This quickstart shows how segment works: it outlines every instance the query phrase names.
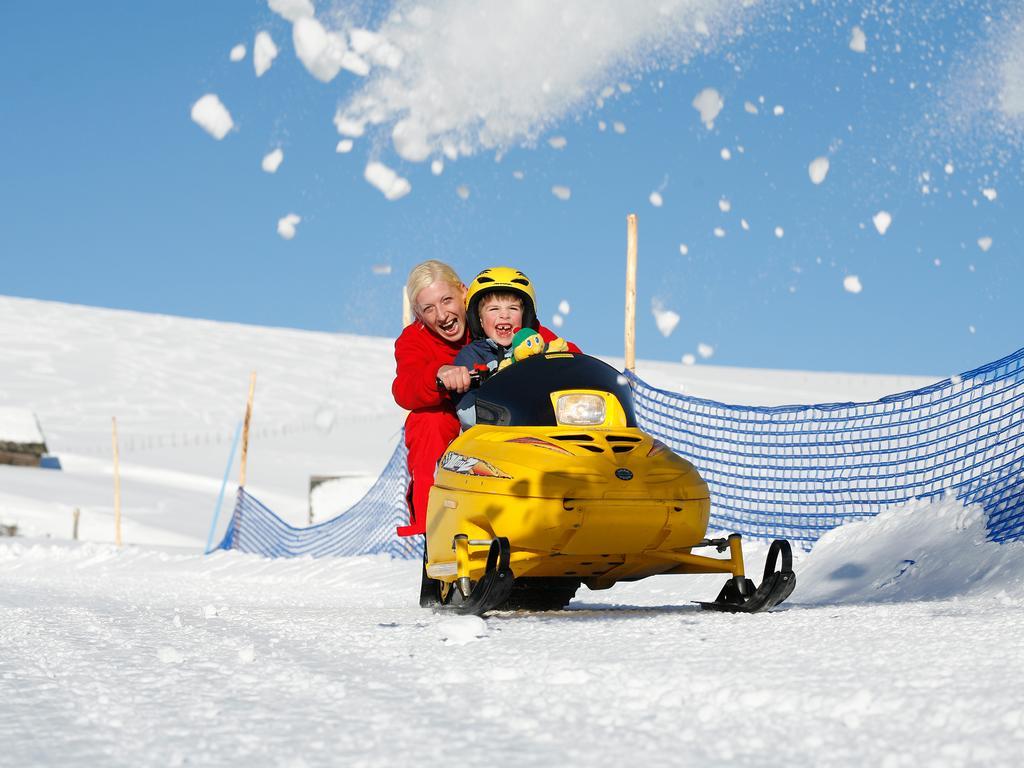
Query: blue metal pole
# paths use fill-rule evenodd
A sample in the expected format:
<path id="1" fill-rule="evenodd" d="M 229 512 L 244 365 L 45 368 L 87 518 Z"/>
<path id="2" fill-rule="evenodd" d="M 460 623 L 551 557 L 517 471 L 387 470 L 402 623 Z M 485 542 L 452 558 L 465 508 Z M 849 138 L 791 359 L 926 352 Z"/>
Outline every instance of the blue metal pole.
<path id="1" fill-rule="evenodd" d="M 213 518 L 208 536 L 205 552 L 208 555 L 212 550 L 214 537 L 230 472 L 232 467 L 241 432 L 242 423 L 240 420 L 237 425 L 219 493 Z"/>

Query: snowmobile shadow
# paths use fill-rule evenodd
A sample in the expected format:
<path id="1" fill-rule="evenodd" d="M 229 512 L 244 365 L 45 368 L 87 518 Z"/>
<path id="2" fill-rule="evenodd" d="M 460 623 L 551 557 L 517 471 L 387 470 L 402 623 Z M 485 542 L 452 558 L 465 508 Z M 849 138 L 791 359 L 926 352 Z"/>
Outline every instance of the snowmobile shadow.
<path id="1" fill-rule="evenodd" d="M 649 618 L 653 616 L 679 616 L 712 615 L 712 613 L 702 610 L 699 605 L 676 604 L 647 606 L 622 604 L 574 603 L 560 611 L 508 611 L 496 612 L 487 618 L 504 619 L 516 621 L 528 616 L 553 621 L 571 621 L 575 622 L 627 620 L 638 618 Z"/>

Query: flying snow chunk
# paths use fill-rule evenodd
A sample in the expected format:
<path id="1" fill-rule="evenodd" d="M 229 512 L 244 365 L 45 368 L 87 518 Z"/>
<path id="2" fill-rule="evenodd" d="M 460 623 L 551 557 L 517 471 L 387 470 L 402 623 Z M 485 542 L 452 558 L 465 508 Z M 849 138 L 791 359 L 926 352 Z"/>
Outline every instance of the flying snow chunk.
<path id="1" fill-rule="evenodd" d="M 614 132 L 621 135 L 626 133 L 626 127 L 624 123 L 620 121 L 613 122 L 613 128 Z"/>
<path id="2" fill-rule="evenodd" d="M 987 252 L 991 247 L 993 243 L 993 239 L 988 236 L 983 236 L 977 240 L 978 247 L 984 252 Z"/>
<path id="3" fill-rule="evenodd" d="M 756 105 L 749 101 L 745 101 L 744 108 L 746 112 L 753 115 L 758 115 L 759 111 Z"/>
<path id="4" fill-rule="evenodd" d="M 568 301 L 563 299 L 558 306 L 558 310 L 560 314 L 565 315 L 570 314 L 570 305 Z"/>
<path id="5" fill-rule="evenodd" d="M 727 232 L 721 227 L 714 227 L 713 233 L 716 237 L 720 238 L 724 238 Z"/>
<path id="6" fill-rule="evenodd" d="M 567 145 L 567 139 L 562 136 L 556 136 L 548 139 L 548 144 L 553 148 L 559 150 L 564 149 Z"/>
<path id="7" fill-rule="evenodd" d="M 464 200 L 468 200 L 470 196 L 470 190 L 468 186 L 464 185 L 461 185 L 456 188 L 456 193 L 460 199 Z"/>
<path id="8" fill-rule="evenodd" d="M 859 294 L 862 290 L 862 285 L 858 276 L 856 275 L 847 275 L 843 281 L 843 286 L 846 291 L 855 294 Z"/>
<path id="9" fill-rule="evenodd" d="M 731 159 L 731 151 L 727 148 L 722 148 L 720 152 L 721 159 L 727 161 Z"/>
<path id="10" fill-rule="evenodd" d="M 745 218 L 741 218 L 741 221 L 740 221 L 742 229 L 746 231 L 749 230 L 750 227 L 748 222 Z"/>
<path id="11" fill-rule="evenodd" d="M 390 275 L 392 272 L 392 266 L 389 264 L 376 264 L 371 266 L 372 274 L 382 276 Z"/>
<path id="12" fill-rule="evenodd" d="M 713 88 L 705 88 L 696 95 L 691 104 L 699 113 L 701 121 L 709 131 L 713 128 L 715 120 L 724 106 L 724 101 L 718 91 Z"/>
<path id="13" fill-rule="evenodd" d="M 699 343 L 697 349 L 699 356 L 704 359 L 708 359 L 713 356 L 714 352 L 714 347 L 708 344 L 704 343 Z"/>
<path id="14" fill-rule="evenodd" d="M 404 55 L 402 51 L 393 45 L 385 38 L 379 34 L 363 28 L 354 28 L 349 31 L 349 41 L 354 52 L 360 56 L 368 56 L 374 63 L 382 65 L 392 70 L 396 69 L 401 65 Z"/>
<path id="15" fill-rule="evenodd" d="M 171 646 L 161 646 L 157 652 L 157 656 L 160 661 L 166 664 L 175 664 L 180 663 L 184 660 L 184 656 L 181 651 Z"/>
<path id="16" fill-rule="evenodd" d="M 444 162 L 441 158 L 437 158 L 432 161 L 430 166 L 432 175 L 438 176 L 442 174 L 444 169 Z"/>
<path id="17" fill-rule="evenodd" d="M 361 122 L 347 118 L 338 113 L 335 117 L 334 121 L 337 132 L 341 135 L 353 138 L 361 137 L 365 131 L 365 125 Z"/>
<path id="18" fill-rule="evenodd" d="M 953 163 L 947 162 L 944 167 L 944 172 L 948 175 L 952 175 L 955 169 Z"/>
<path id="19" fill-rule="evenodd" d="M 815 185 L 819 185 L 825 180 L 830 168 L 830 162 L 827 157 L 820 156 L 812 160 L 808 167 L 808 172 L 810 179 Z"/>
<path id="20" fill-rule="evenodd" d="M 718 201 L 718 206 L 721 212 L 726 213 L 731 210 L 731 202 L 727 198 L 723 197 Z"/>
<path id="21" fill-rule="evenodd" d="M 363 55 L 368 54 L 382 42 L 382 37 L 376 33 L 363 28 L 355 28 L 349 31 L 349 41 L 352 48 L 356 53 Z"/>
<path id="22" fill-rule="evenodd" d="M 245 58 L 247 50 L 245 44 L 236 44 L 231 50 L 229 54 L 229 58 L 231 62 L 240 62 Z"/>
<path id="23" fill-rule="evenodd" d="M 310 74 L 322 82 L 331 82 L 342 67 L 346 49 L 345 41 L 339 33 L 327 31 L 319 21 L 311 16 L 303 16 L 295 21 L 293 28 L 293 42 L 297 56 Z"/>
<path id="24" fill-rule="evenodd" d="M 222 140 L 233 127 L 233 121 L 229 112 L 216 95 L 211 93 L 204 95 L 194 103 L 191 109 L 191 119 L 217 140 Z"/>
<path id="25" fill-rule="evenodd" d="M 684 256 L 688 254 L 689 250 L 687 244 L 680 244 L 679 249 L 680 254 Z"/>
<path id="26" fill-rule="evenodd" d="M 253 65 L 256 76 L 260 77 L 268 71 L 279 52 L 277 47 L 269 33 L 265 31 L 259 31 L 255 37 L 253 48 Z"/>
<path id="27" fill-rule="evenodd" d="M 851 33 L 851 37 L 849 43 L 849 48 L 853 51 L 859 53 L 866 53 L 866 36 L 862 29 L 858 26 L 854 26 Z"/>
<path id="28" fill-rule="evenodd" d="M 681 357 L 681 361 L 684 365 L 691 366 L 695 364 L 696 360 L 695 356 L 691 353 L 686 353 Z"/>
<path id="29" fill-rule="evenodd" d="M 776 238 L 780 239 L 784 237 L 784 229 L 780 226 L 776 226 L 774 229 L 774 234 Z"/>
<path id="30" fill-rule="evenodd" d="M 649 196 L 649 201 L 652 206 L 657 207 L 661 207 L 663 204 L 663 199 L 661 194 L 656 191 L 652 191 Z"/>
<path id="31" fill-rule="evenodd" d="M 666 338 L 670 336 L 680 321 L 680 316 L 672 310 L 664 307 L 661 301 L 657 299 L 652 299 L 652 313 L 655 319 L 656 325 L 659 331 Z"/>
<path id="32" fill-rule="evenodd" d="M 364 171 L 364 179 L 378 189 L 390 201 L 397 200 L 407 195 L 411 190 L 411 185 L 407 179 L 400 177 L 394 170 L 379 162 L 374 161 L 367 164 Z"/>
<path id="33" fill-rule="evenodd" d="M 263 157 L 261 165 L 263 171 L 273 174 L 277 171 L 283 160 L 284 155 L 282 149 L 277 148 Z"/>
<path id="34" fill-rule="evenodd" d="M 353 51 L 346 50 L 341 59 L 341 64 L 342 68 L 357 75 L 365 77 L 370 73 L 371 67 L 365 60 Z"/>
<path id="35" fill-rule="evenodd" d="M 984 197 L 991 202 L 997 199 L 997 193 L 996 189 L 992 188 L 986 188 L 981 191 Z"/>
<path id="36" fill-rule="evenodd" d="M 564 321 L 563 316 L 559 314 L 555 314 L 552 318 L 552 325 L 558 328 L 562 327 Z"/>
<path id="37" fill-rule="evenodd" d="M 784 113 L 784 107 L 781 105 L 776 105 L 773 109 L 773 116 L 782 116 Z"/>
<path id="38" fill-rule="evenodd" d="M 436 631 L 446 645 L 463 645 L 489 636 L 486 622 L 478 616 L 467 615 L 452 617 L 437 624 Z"/>
<path id="39" fill-rule="evenodd" d="M 525 177 L 524 172 L 520 170 L 516 170 L 512 172 L 512 177 L 518 181 L 522 181 Z"/>
<path id="40" fill-rule="evenodd" d="M 568 186 L 555 185 L 550 189 L 553 195 L 560 200 L 567 201 L 571 198 L 571 190 Z"/>
<path id="41" fill-rule="evenodd" d="M 277 227 L 277 232 L 284 240 L 290 240 L 294 238 L 296 234 L 296 227 L 301 221 L 301 217 L 295 213 L 290 213 L 278 220 Z"/>
<path id="42" fill-rule="evenodd" d="M 411 162 L 422 162 L 430 156 L 432 150 L 427 141 L 426 132 L 416 123 L 408 119 L 403 119 L 396 124 L 392 131 L 392 141 L 396 151 L 402 158 Z"/>
<path id="43" fill-rule="evenodd" d="M 270 10 L 281 16 L 288 21 L 293 23 L 303 18 L 313 16 L 315 11 L 313 4 L 310 0 L 268 0 L 268 6 Z"/>
<path id="44" fill-rule="evenodd" d="M 336 152 L 342 154 L 349 153 L 353 149 L 354 143 L 351 139 L 341 139 L 336 146 Z"/>
<path id="45" fill-rule="evenodd" d="M 881 210 L 872 217 L 872 221 L 876 229 L 880 235 L 885 235 L 892 222 L 892 215 L 886 211 Z"/>

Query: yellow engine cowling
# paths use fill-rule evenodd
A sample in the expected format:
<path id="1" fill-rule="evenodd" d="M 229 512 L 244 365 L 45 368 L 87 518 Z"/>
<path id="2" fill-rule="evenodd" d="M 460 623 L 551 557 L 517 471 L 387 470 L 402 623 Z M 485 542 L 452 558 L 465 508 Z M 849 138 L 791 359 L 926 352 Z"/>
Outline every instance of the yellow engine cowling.
<path id="1" fill-rule="evenodd" d="M 488 542 L 495 537 L 507 537 L 512 547 L 512 568 L 516 577 L 578 577 L 594 589 L 659 573 L 742 572 L 742 559 L 720 560 L 690 554 L 690 548 L 705 538 L 710 505 L 707 485 L 692 465 L 638 429 L 616 424 L 612 413 L 610 426 L 594 427 L 474 427 L 455 440 L 441 460 L 430 495 L 427 517 L 428 576 L 450 583 L 460 576 L 476 581 L 483 573 Z"/>

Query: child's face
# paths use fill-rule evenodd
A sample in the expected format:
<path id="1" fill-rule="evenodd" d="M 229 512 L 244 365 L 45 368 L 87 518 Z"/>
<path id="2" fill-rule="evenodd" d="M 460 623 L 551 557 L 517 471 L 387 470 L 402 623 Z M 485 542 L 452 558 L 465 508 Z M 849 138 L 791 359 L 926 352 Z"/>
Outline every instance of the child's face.
<path id="1" fill-rule="evenodd" d="M 502 346 L 509 346 L 516 331 L 522 326 L 523 308 L 522 299 L 485 296 L 481 301 L 479 310 L 481 325 L 486 336 Z"/>

